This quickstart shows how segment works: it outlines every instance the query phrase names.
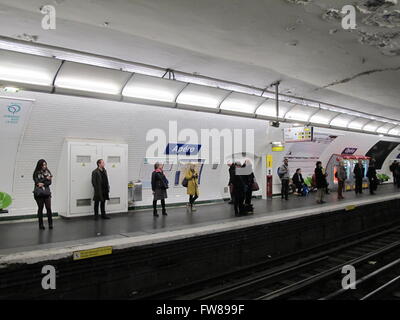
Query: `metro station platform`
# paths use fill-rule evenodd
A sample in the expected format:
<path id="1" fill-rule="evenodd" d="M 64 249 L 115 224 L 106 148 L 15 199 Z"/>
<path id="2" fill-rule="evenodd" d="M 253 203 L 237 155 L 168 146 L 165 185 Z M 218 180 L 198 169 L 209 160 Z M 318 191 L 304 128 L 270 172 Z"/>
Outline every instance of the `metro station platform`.
<path id="1" fill-rule="evenodd" d="M 305 198 L 293 196 L 287 201 L 276 198 L 269 200 L 254 200 L 255 214 L 247 216 L 235 217 L 232 205 L 227 202 L 209 205 L 198 205 L 196 212 L 190 213 L 183 207 L 169 208 L 167 217 L 153 218 L 151 210 L 135 211 L 113 215 L 111 220 L 95 220 L 91 217 L 69 219 L 55 218 L 53 230 L 38 230 L 37 221 L 0 224 L 0 299 L 28 298 L 61 299 L 142 299 L 166 289 L 171 290 L 217 277 L 261 263 L 268 264 L 295 254 L 300 256 L 304 252 L 342 240 L 400 225 L 400 191 L 392 185 L 379 186 L 377 195 L 369 195 L 368 190 L 356 197 L 353 191 L 345 193 L 346 200 L 338 201 L 334 192 L 327 196 L 325 205 L 317 205 L 314 193 Z M 57 271 L 57 290 L 43 290 L 41 284 L 43 267 L 52 265 Z"/>
<path id="2" fill-rule="evenodd" d="M 184 207 L 173 207 L 167 208 L 168 216 L 153 217 L 152 210 L 133 211 L 110 215 L 110 220 L 95 220 L 91 217 L 83 217 L 70 219 L 58 218 L 54 219 L 54 229 L 49 231 L 45 217 L 46 230 L 39 230 L 36 220 L 27 222 L 8 222 L 0 224 L 0 264 L 32 260 L 37 261 L 48 256 L 56 255 L 66 256 L 74 251 L 103 246 L 113 246 L 120 248 L 189 237 L 288 220 L 348 208 L 354 206 L 366 205 L 400 198 L 400 190 L 391 184 L 379 185 L 376 195 L 370 195 L 367 188 L 362 195 L 356 196 L 353 191 L 345 192 L 345 200 L 337 201 L 337 192 L 332 192 L 325 197 L 326 203 L 321 205 L 315 202 L 315 193 L 311 193 L 306 197 L 291 195 L 288 201 L 276 197 L 271 200 L 253 199 L 254 214 L 245 216 L 235 217 L 233 206 L 225 202 L 210 204 L 200 204 L 196 206 L 197 210 L 192 213 Z"/>

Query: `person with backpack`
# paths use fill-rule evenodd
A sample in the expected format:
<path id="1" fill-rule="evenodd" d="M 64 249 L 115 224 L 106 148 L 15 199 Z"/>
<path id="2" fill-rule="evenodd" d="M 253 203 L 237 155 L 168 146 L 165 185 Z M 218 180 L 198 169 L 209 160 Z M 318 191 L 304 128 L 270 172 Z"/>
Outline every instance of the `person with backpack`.
<path id="1" fill-rule="evenodd" d="M 186 206 L 192 211 L 196 211 L 196 207 L 195 209 L 194 204 L 199 195 L 198 178 L 199 177 L 198 173 L 195 168 L 195 164 L 191 163 L 188 166 L 188 168 L 185 173 L 185 177 L 187 186 L 187 193 L 189 196 L 189 202 Z"/>
<path id="2" fill-rule="evenodd" d="M 344 185 L 345 187 L 345 182 L 347 178 L 347 174 L 344 165 L 344 161 L 342 160 L 340 160 L 339 165 L 335 174 L 336 179 L 337 177 L 338 183 L 338 200 L 344 199 L 343 195 Z"/>
<path id="3" fill-rule="evenodd" d="M 372 195 L 376 194 L 373 192 L 376 191 L 378 183 L 378 180 L 376 172 L 375 164 L 375 160 L 373 159 L 370 160 L 369 165 L 367 173 L 367 177 L 369 181 L 369 190 L 371 195 Z"/>
<path id="4" fill-rule="evenodd" d="M 289 159 L 285 158 L 282 165 L 278 168 L 278 175 L 281 180 L 281 199 L 283 199 L 288 200 L 289 186 L 289 175 L 288 160 Z"/>
<path id="5" fill-rule="evenodd" d="M 163 164 L 156 162 L 154 166 L 154 171 L 152 172 L 151 183 L 153 195 L 153 216 L 158 218 L 157 207 L 157 201 L 160 200 L 162 207 L 162 215 L 166 216 L 167 214 L 165 206 L 165 200 L 167 197 L 168 181 L 164 174 L 163 169 Z"/>
<path id="6" fill-rule="evenodd" d="M 322 164 L 321 160 L 316 162 L 316 167 L 314 172 L 315 174 L 315 180 L 317 191 L 317 204 L 321 204 L 326 202 L 323 200 L 326 189 L 327 184 L 326 177 L 326 173 L 323 172 Z"/>

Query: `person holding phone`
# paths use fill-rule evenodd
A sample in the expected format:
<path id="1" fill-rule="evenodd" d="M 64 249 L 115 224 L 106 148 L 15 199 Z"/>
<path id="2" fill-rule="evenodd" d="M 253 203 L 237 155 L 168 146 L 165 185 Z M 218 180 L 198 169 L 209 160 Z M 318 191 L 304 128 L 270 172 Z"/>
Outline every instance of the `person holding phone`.
<path id="1" fill-rule="evenodd" d="M 189 195 L 189 199 L 188 208 L 192 211 L 196 211 L 194 204 L 199 195 L 198 179 L 199 177 L 197 170 L 196 172 L 195 164 L 191 163 L 189 163 L 187 171 L 186 169 L 185 178 L 186 178 L 188 182 L 187 187 L 187 194 Z"/>
<path id="2" fill-rule="evenodd" d="M 51 204 L 51 195 L 50 186 L 52 182 L 53 177 L 50 171 L 47 167 L 47 163 L 44 159 L 40 159 L 37 163 L 36 167 L 33 174 L 34 185 L 34 189 L 33 194 L 38 207 L 37 216 L 38 214 L 39 228 L 43 231 L 45 228 L 43 222 L 43 210 L 45 206 L 47 215 L 49 229 L 53 229 L 52 215 Z"/>
<path id="3" fill-rule="evenodd" d="M 168 181 L 163 171 L 163 164 L 158 162 L 154 163 L 154 171 L 152 172 L 151 183 L 153 195 L 153 216 L 158 218 L 157 207 L 157 201 L 160 200 L 162 208 L 162 215 L 167 216 L 165 205 L 165 200 L 167 197 Z"/>

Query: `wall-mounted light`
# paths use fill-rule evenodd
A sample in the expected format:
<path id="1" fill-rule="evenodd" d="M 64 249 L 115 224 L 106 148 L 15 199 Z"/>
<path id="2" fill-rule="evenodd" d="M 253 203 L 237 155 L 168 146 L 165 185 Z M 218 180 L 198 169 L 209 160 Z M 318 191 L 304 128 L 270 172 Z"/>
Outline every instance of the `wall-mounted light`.
<path id="1" fill-rule="evenodd" d="M 20 91 L 20 89 L 16 87 L 5 87 L 2 89 L 6 92 L 15 93 L 19 91 Z"/>

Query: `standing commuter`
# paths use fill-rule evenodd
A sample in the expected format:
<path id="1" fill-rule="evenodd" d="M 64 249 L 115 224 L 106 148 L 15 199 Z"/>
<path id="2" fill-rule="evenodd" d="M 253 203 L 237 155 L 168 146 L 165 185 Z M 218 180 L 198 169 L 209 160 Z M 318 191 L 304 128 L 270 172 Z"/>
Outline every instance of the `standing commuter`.
<path id="1" fill-rule="evenodd" d="M 364 192 L 362 191 L 363 187 L 362 184 L 365 172 L 365 169 L 362 163 L 362 159 L 358 159 L 358 163 L 354 166 L 354 170 L 353 171 L 355 179 L 355 192 L 357 196 L 357 194 L 361 194 Z"/>
<path id="2" fill-rule="evenodd" d="M 371 195 L 372 195 L 376 194 L 373 192 L 376 191 L 378 183 L 378 180 L 376 172 L 375 164 L 375 160 L 373 159 L 372 158 L 370 162 L 368 168 L 367 175 L 369 182 L 369 190 Z"/>
<path id="3" fill-rule="evenodd" d="M 251 213 L 253 213 L 253 206 L 251 203 L 253 188 L 253 186 L 255 182 L 255 177 L 252 168 L 252 163 L 247 159 L 243 165 L 242 168 L 246 168 L 246 170 L 248 174 L 243 176 L 245 181 L 246 186 L 245 197 L 245 208 L 246 212 Z"/>
<path id="4" fill-rule="evenodd" d="M 317 161 L 316 164 L 315 172 L 315 176 L 317 191 L 317 204 L 321 204 L 326 202 L 323 200 L 327 185 L 326 177 L 326 173 L 323 172 L 322 164 L 321 161 Z"/>
<path id="5" fill-rule="evenodd" d="M 400 164 L 397 162 L 394 168 L 394 173 L 393 175 L 396 182 L 397 187 L 400 188 Z"/>
<path id="6" fill-rule="evenodd" d="M 233 178 L 235 174 L 235 164 L 233 163 L 228 163 L 229 169 L 229 180 L 228 184 L 231 200 L 230 199 L 229 204 L 233 204 L 234 202 L 233 184 Z"/>
<path id="7" fill-rule="evenodd" d="M 235 163 L 235 173 L 232 180 L 233 189 L 234 201 L 234 207 L 235 215 L 237 216 L 245 213 L 243 204 L 245 196 L 246 189 L 245 176 L 240 174 L 241 172 L 240 168 L 242 167 L 241 163 L 238 161 L 236 162 Z"/>
<path id="8" fill-rule="evenodd" d="M 297 192 L 299 195 L 303 195 L 304 180 L 302 176 L 301 170 L 302 169 L 298 168 L 292 178 L 293 184 L 296 186 Z"/>
<path id="9" fill-rule="evenodd" d="M 187 193 L 189 196 L 189 200 L 188 207 L 190 207 L 191 211 L 196 211 L 196 209 L 194 205 L 195 200 L 197 199 L 199 195 L 198 178 L 199 177 L 198 173 L 195 168 L 195 165 L 191 163 L 192 164 L 189 164 L 187 171 L 186 169 L 185 177 L 188 183 L 187 186 Z"/>
<path id="10" fill-rule="evenodd" d="M 109 191 L 110 189 L 107 172 L 105 168 L 105 163 L 103 159 L 99 159 L 97 162 L 97 167 L 92 173 L 92 185 L 94 189 L 94 198 L 93 196 L 94 204 L 94 216 L 97 221 L 99 214 L 99 206 L 100 204 L 101 216 L 102 219 L 111 219 L 106 214 L 105 208 L 105 204 L 106 200 L 110 200 L 109 197 Z"/>
<path id="11" fill-rule="evenodd" d="M 158 217 L 157 208 L 157 201 L 160 199 L 162 208 L 162 215 L 166 216 L 167 214 L 165 206 L 165 200 L 167 197 L 168 181 L 164 174 L 163 169 L 163 164 L 156 162 L 154 166 L 154 170 L 152 173 L 151 181 L 153 196 L 153 216 Z"/>
<path id="12" fill-rule="evenodd" d="M 51 202 L 51 195 L 50 186 L 52 182 L 52 175 L 50 171 L 47 167 L 47 164 L 45 160 L 42 159 L 37 162 L 37 164 L 33 174 L 34 186 L 34 190 L 33 192 L 35 201 L 36 201 L 38 208 L 37 215 L 38 213 L 39 229 L 44 230 L 45 228 L 43 222 L 43 208 L 46 207 L 47 218 L 48 220 L 49 229 L 53 229 L 52 217 Z"/>
<path id="13" fill-rule="evenodd" d="M 389 167 L 390 171 L 392 172 L 393 178 L 393 182 L 395 185 L 399 185 L 398 182 L 398 173 L 399 165 L 397 161 L 398 160 L 394 160 L 392 164 Z"/>
<path id="14" fill-rule="evenodd" d="M 289 159 L 285 158 L 282 165 L 279 167 L 278 172 L 279 177 L 281 180 L 281 185 L 282 183 L 281 190 L 281 199 L 285 199 L 288 200 L 289 186 L 289 175 L 288 160 Z"/>
<path id="15" fill-rule="evenodd" d="M 337 166 L 336 177 L 338 181 L 338 200 L 344 199 L 343 195 L 344 185 L 345 187 L 345 182 L 347 178 L 347 174 L 344 166 L 344 162 L 342 159 L 339 163 L 339 164 L 338 168 Z"/>

